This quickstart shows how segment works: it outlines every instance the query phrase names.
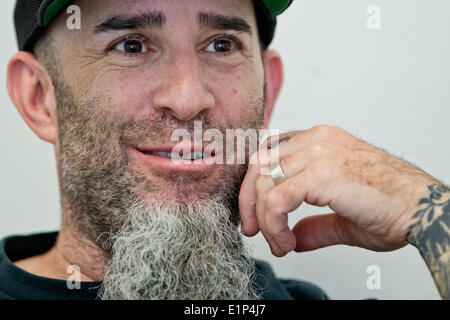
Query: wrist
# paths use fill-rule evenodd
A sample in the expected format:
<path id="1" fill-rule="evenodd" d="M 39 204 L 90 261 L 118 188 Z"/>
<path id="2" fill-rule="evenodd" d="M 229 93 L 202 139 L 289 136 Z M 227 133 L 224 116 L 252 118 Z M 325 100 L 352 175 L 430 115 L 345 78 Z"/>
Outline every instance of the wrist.
<path id="1" fill-rule="evenodd" d="M 443 227 L 445 230 L 445 222 L 448 218 L 450 207 L 450 189 L 444 185 L 435 183 L 428 185 L 428 194 L 420 199 L 418 203 L 420 208 L 411 218 L 407 230 L 406 240 L 410 243 L 419 248 L 422 242 L 426 241 L 429 238 L 433 239 L 436 232 L 440 232 Z"/>

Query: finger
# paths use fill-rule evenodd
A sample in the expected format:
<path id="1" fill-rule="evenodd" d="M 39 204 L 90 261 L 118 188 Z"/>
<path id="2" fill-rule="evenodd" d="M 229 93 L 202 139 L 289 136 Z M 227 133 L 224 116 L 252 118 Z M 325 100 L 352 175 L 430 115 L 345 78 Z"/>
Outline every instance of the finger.
<path id="1" fill-rule="evenodd" d="M 287 146 L 294 151 L 298 150 L 308 144 L 320 142 L 325 142 L 332 143 L 337 145 L 341 145 L 344 141 L 348 142 L 347 140 L 349 134 L 343 130 L 337 127 L 325 125 L 318 125 L 307 130 L 300 130 L 291 132 L 277 136 L 277 135 L 270 137 L 264 142 L 263 146 L 267 147 L 268 146 L 274 148 L 280 145 Z M 283 143 L 278 143 L 279 140 Z"/>
<path id="2" fill-rule="evenodd" d="M 256 213 L 256 223 L 271 247 L 274 255 L 281 256 L 293 250 L 295 246 L 295 238 L 288 227 L 287 218 L 287 214 L 297 208 L 304 200 L 304 196 L 306 192 L 305 177 L 297 175 L 303 170 L 306 158 L 297 153 L 280 161 L 279 165 L 287 178 L 277 188 L 272 176 L 260 176 L 256 183 L 256 203 L 255 207 Z M 267 197 L 271 194 L 270 198 Z"/>
<path id="3" fill-rule="evenodd" d="M 256 184 L 259 178 L 263 175 L 267 175 L 271 172 L 268 169 L 271 163 L 276 162 L 281 158 L 286 157 L 293 153 L 294 149 L 288 147 L 283 145 L 281 149 L 277 147 L 277 152 L 273 152 L 273 150 L 267 153 L 266 147 L 267 147 L 269 139 L 267 139 L 260 151 L 256 152 L 250 159 L 248 169 L 241 186 L 239 197 L 239 210 L 241 221 L 242 232 L 248 236 L 255 236 L 259 231 L 256 216 Z M 284 138 L 288 137 L 288 133 L 280 136 L 280 138 Z M 270 159 L 266 160 L 267 156 Z"/>
<path id="4" fill-rule="evenodd" d="M 284 181 L 275 188 L 271 189 L 267 195 L 265 203 L 264 220 L 265 230 L 261 229 L 262 233 L 266 233 L 267 238 L 274 241 L 274 246 L 278 246 L 283 252 L 279 253 L 283 255 L 295 249 L 296 245 L 296 239 L 288 225 L 288 214 L 300 206 L 305 200 L 307 192 L 306 177 L 301 173 L 293 177 Z"/>
<path id="5" fill-rule="evenodd" d="M 296 240 L 295 252 L 309 251 L 333 245 L 341 244 L 354 245 L 358 245 L 357 241 L 349 241 L 349 239 L 356 239 L 355 234 L 361 234 L 362 231 L 360 227 L 346 219 L 334 213 L 331 214 L 310 216 L 300 220 L 292 230 Z"/>
<path id="6" fill-rule="evenodd" d="M 308 164 L 324 155 L 326 148 L 322 145 L 317 143 L 324 137 L 319 134 L 314 135 L 315 131 L 320 132 L 320 130 L 314 130 L 310 131 L 302 131 L 280 136 L 280 139 L 291 137 L 290 141 L 286 141 L 276 147 L 276 152 L 271 153 L 269 164 L 277 162 L 282 159 L 282 169 L 287 177 L 293 176 L 302 171 Z M 260 151 L 251 156 L 249 167 L 246 175 L 241 186 L 239 198 L 239 205 L 242 229 L 243 233 L 248 236 L 254 236 L 259 232 L 259 228 L 257 224 L 256 209 L 256 189 L 255 191 L 256 181 L 263 175 L 270 175 L 270 171 L 267 166 L 263 166 L 259 160 L 264 158 Z M 270 143 L 268 138 L 265 143 L 266 147 Z"/>
<path id="7" fill-rule="evenodd" d="M 265 140 L 261 146 L 260 149 L 267 148 L 272 149 L 277 147 L 281 144 L 279 143 L 285 144 L 289 142 L 293 136 L 303 131 L 296 131 L 294 132 L 289 132 L 281 134 L 278 134 L 270 136 L 266 139 Z"/>
<path id="8" fill-rule="evenodd" d="M 256 198 L 257 196 L 255 187 L 257 179 L 259 178 L 259 166 L 256 164 L 252 165 L 250 164 L 241 186 L 239 196 L 239 212 L 241 220 L 241 228 L 243 233 L 247 236 L 252 236 L 256 235 L 259 231 L 258 223 L 256 216 Z"/>
<path id="9" fill-rule="evenodd" d="M 277 256 L 282 256 L 283 252 L 278 245 L 272 238 L 270 233 L 267 232 L 268 228 L 265 218 L 266 202 L 267 195 L 271 189 L 275 188 L 275 183 L 273 182 L 272 177 L 266 176 L 261 176 L 258 180 L 256 184 L 256 209 L 255 214 L 258 226 L 270 247 L 272 253 Z"/>
<path id="10" fill-rule="evenodd" d="M 256 210 L 257 194 L 256 187 L 259 179 L 263 177 L 267 181 L 265 186 L 259 189 L 267 191 L 268 193 L 269 189 L 276 187 L 270 174 L 270 170 L 258 163 L 256 164 L 250 164 L 246 175 L 241 186 L 239 197 L 239 205 L 242 228 L 243 233 L 248 236 L 254 236 L 259 232 L 259 228 L 257 224 Z M 294 176 L 306 166 L 307 161 L 307 157 L 302 157 L 301 153 L 298 151 L 292 154 L 288 154 L 288 151 L 281 151 L 282 155 L 284 159 L 280 161 L 280 165 L 286 177 Z M 269 173 L 267 174 L 262 171 L 264 167 Z M 271 162 L 278 162 L 278 159 L 272 159 Z M 265 198 L 260 197 L 261 201 L 265 201 Z"/>

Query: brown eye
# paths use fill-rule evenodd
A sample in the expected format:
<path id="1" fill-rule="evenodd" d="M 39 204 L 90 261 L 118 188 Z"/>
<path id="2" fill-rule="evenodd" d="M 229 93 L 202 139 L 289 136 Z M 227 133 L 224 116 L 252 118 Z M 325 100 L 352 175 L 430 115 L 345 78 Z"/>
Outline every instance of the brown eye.
<path id="1" fill-rule="evenodd" d="M 225 39 L 219 39 L 214 41 L 205 49 L 208 51 L 220 53 L 226 53 L 231 52 L 234 48 L 233 42 L 229 40 Z"/>
<path id="2" fill-rule="evenodd" d="M 141 52 L 143 48 L 142 43 L 136 40 L 129 40 L 124 43 L 124 48 L 125 52 L 132 53 L 137 53 Z"/>
<path id="3" fill-rule="evenodd" d="M 124 53 L 135 54 L 143 53 L 147 52 L 147 48 L 146 48 L 141 40 L 133 39 L 130 39 L 122 41 L 115 46 L 115 49 Z"/>
<path id="4" fill-rule="evenodd" d="M 219 52 L 227 52 L 232 50 L 232 45 L 230 41 L 226 40 L 218 40 L 220 41 L 216 41 L 214 47 L 215 45 L 215 50 Z"/>

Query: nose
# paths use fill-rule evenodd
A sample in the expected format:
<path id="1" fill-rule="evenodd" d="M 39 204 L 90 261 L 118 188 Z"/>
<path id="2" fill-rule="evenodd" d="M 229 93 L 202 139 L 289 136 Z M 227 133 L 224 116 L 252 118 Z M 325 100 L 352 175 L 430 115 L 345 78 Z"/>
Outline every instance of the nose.
<path id="1" fill-rule="evenodd" d="M 153 107 L 161 112 L 168 113 L 172 116 L 182 121 L 188 121 L 193 119 L 200 114 L 204 113 L 213 108 L 215 103 L 214 97 L 208 87 L 207 79 L 204 77 L 200 62 L 195 55 L 184 53 L 178 55 L 166 63 L 161 85 L 154 95 Z"/>

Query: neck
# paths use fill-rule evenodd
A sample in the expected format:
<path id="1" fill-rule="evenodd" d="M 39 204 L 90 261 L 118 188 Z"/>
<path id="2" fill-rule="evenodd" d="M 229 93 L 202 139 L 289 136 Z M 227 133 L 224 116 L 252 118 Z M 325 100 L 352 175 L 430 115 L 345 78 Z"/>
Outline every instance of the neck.
<path id="1" fill-rule="evenodd" d="M 70 217 L 70 213 L 63 205 L 62 226 L 55 244 L 49 251 L 43 254 L 14 262 L 15 265 L 30 273 L 40 276 L 54 279 L 67 280 L 74 272 L 67 268 L 71 266 L 76 266 L 81 272 L 80 281 L 103 281 L 106 266 L 109 259 L 107 254 L 94 243 L 85 237 L 79 230 L 76 223 Z"/>
<path id="2" fill-rule="evenodd" d="M 66 228 L 61 228 L 56 244 L 48 253 L 53 256 L 53 262 L 56 262 L 55 266 L 58 270 L 58 273 L 64 272 L 65 280 L 68 276 L 67 269 L 70 266 L 74 266 L 78 267 L 81 273 L 81 281 L 101 281 L 103 280 L 107 259 L 106 254 L 100 248 L 78 232 L 72 228 Z"/>
<path id="3" fill-rule="evenodd" d="M 58 238 L 55 245 L 51 251 L 55 259 L 59 261 L 59 266 L 60 270 L 64 271 L 67 279 L 67 267 L 74 266 L 78 267 L 81 273 L 81 281 L 103 281 L 108 255 L 92 241 L 81 232 L 77 221 L 75 221 L 63 194 L 61 195 L 62 223 Z"/>

